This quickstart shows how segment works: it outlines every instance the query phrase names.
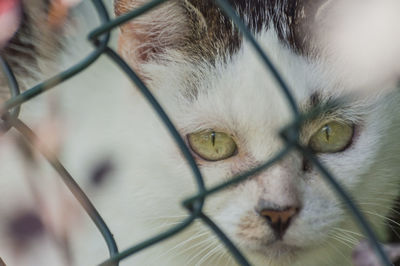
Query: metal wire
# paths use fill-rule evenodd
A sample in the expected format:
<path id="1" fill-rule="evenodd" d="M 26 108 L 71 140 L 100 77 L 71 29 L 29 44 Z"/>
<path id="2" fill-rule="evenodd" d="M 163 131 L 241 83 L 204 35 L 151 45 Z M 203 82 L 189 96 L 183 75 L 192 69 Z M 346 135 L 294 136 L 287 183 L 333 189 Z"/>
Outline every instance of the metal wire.
<path id="1" fill-rule="evenodd" d="M 18 82 L 12 70 L 9 65 L 6 61 L 1 55 L 0 58 L 0 66 L 7 81 L 11 96 L 13 98 L 17 97 L 20 93 L 20 90 Z M 11 117 L 16 118 L 17 118 L 20 112 L 20 107 L 18 106 L 11 109 L 10 113 Z M 1 127 L 3 131 L 7 131 L 12 127 L 6 123 L 2 123 Z"/>
<path id="2" fill-rule="evenodd" d="M 99 213 L 84 192 L 79 186 L 70 174 L 60 162 L 55 155 L 50 152 L 51 151 L 46 150 L 45 145 L 40 144 L 41 141 L 29 127 L 19 119 L 14 118 L 10 116 L 6 116 L 4 120 L 5 122 L 14 128 L 29 142 L 39 144 L 33 147 L 39 149 L 39 151 L 45 158 L 60 176 L 63 181 L 95 224 L 98 229 L 102 235 L 106 243 L 111 257 L 118 253 L 117 245 L 115 241 L 111 232 Z M 117 263 L 112 265 L 119 265 Z"/>
<path id="3" fill-rule="evenodd" d="M 53 167 L 95 224 L 102 235 L 109 251 L 110 257 L 100 265 L 117 265 L 122 260 L 146 248 L 171 237 L 185 229 L 197 219 L 199 219 L 214 232 L 240 265 L 250 265 L 240 251 L 216 224 L 203 211 L 203 204 L 206 197 L 228 187 L 238 183 L 269 167 L 286 156 L 291 150 L 296 149 L 309 159 L 320 171 L 322 175 L 351 210 L 357 222 L 367 235 L 384 265 L 392 265 L 383 251 L 373 231 L 350 196 L 315 156 L 306 148 L 300 145 L 298 138 L 300 125 L 308 114 L 300 114 L 295 100 L 289 88 L 264 51 L 226 0 L 214 0 L 221 9 L 234 23 L 243 35 L 248 39 L 278 83 L 290 106 L 293 113 L 293 123 L 281 132 L 282 137 L 286 144 L 271 160 L 232 178 L 228 181 L 207 189 L 205 187 L 202 175 L 188 148 L 176 128 L 148 88 L 122 58 L 109 46 L 110 32 L 118 26 L 132 20 L 168 0 L 154 0 L 111 21 L 102 0 L 92 0 L 92 4 L 96 10 L 102 24 L 91 32 L 88 37 L 95 47 L 93 51 L 83 60 L 57 75 L 31 88 L 20 94 L 18 84 L 9 65 L 0 56 L 0 65 L 5 75 L 12 96 L 0 109 L 5 130 L 14 127 L 31 143 L 36 143 L 40 141 L 31 129 L 18 118 L 20 106 L 34 97 L 38 95 L 85 70 L 103 54 L 107 55 L 121 71 L 123 71 L 144 96 L 157 114 L 178 146 L 191 169 L 197 184 L 198 192 L 181 203 L 188 211 L 190 215 L 174 227 L 149 239 L 120 252 L 111 232 L 102 218 L 88 198 L 69 173 L 54 155 L 45 150 L 44 145 L 35 146 Z"/>

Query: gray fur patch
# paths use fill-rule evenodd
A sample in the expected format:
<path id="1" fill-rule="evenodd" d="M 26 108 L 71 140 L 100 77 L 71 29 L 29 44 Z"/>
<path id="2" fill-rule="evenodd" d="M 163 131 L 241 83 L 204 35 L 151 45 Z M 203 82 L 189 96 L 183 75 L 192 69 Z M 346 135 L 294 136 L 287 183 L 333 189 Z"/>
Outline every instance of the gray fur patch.
<path id="1" fill-rule="evenodd" d="M 273 27 L 282 43 L 300 54 L 307 54 L 311 51 L 311 46 L 309 42 L 315 14 L 319 6 L 323 4 L 326 0 L 309 1 L 301 0 L 250 0 L 246 1 L 238 0 L 229 0 L 230 3 L 252 33 L 256 34 L 271 27 Z M 242 41 L 242 36 L 230 20 L 218 9 L 213 0 L 189 0 L 182 3 L 183 8 L 186 10 L 191 28 L 191 34 L 184 50 L 190 53 L 193 57 L 214 58 L 220 56 L 225 57 L 233 54 L 240 48 Z M 205 26 L 200 26 L 199 19 L 195 14 L 201 13 Z M 198 12 L 192 12 L 194 7 Z"/>

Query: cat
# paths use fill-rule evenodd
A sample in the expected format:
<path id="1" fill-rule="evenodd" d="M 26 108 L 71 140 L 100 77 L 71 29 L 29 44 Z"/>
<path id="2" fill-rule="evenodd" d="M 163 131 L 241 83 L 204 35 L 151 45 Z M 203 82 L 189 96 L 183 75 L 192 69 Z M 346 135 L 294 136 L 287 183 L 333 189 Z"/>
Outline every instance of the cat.
<path id="1" fill-rule="evenodd" d="M 270 159 L 286 146 L 278 133 L 293 121 L 293 113 L 280 88 L 251 45 L 211 1 L 205 0 L 168 1 L 149 13 L 121 26 L 118 45 L 119 53 L 143 79 L 171 118 L 199 166 L 208 188 L 225 181 Z M 301 112 L 309 112 L 314 108 L 344 98 L 342 104 L 302 124 L 299 137 L 302 145 L 309 147 L 359 204 L 383 242 L 388 235 L 385 219 L 394 205 L 399 191 L 397 177 L 400 147 L 397 140 L 399 132 L 397 78 L 397 65 L 377 74 L 372 71 L 381 66 L 378 56 L 368 65 L 362 64 L 334 45 L 335 35 L 321 36 L 331 26 L 332 1 L 314 3 L 283 1 L 229 1 L 234 7 L 278 69 L 289 86 Z M 197 193 L 197 187 L 187 163 L 167 131 L 143 97 L 109 62 L 102 61 L 96 69 L 89 70 L 58 90 L 66 130 L 59 156 L 88 194 L 109 226 L 122 250 L 180 223 L 188 214 L 181 204 L 182 200 Z M 351 265 L 351 251 L 363 234 L 347 209 L 318 171 L 301 153 L 292 150 L 275 164 L 238 184 L 214 194 L 205 200 L 204 211 L 239 248 L 252 265 Z M 120 261 L 122 265 L 234 265 L 234 260 L 215 235 L 199 220 L 182 233 Z M 87 217 L 76 215 L 79 222 L 69 221 L 69 251 L 76 265 L 95 265 L 107 259 L 106 245 Z M 136 0 L 115 0 L 116 16 L 121 15 L 148 2 Z M 107 178 L 94 182 L 96 175 L 92 166 L 111 164 Z M 313 28 L 322 19 L 321 27 Z"/>
<path id="2" fill-rule="evenodd" d="M 277 133 L 294 119 L 287 102 L 272 76 L 265 68 L 247 40 L 241 36 L 211 1 L 193 1 L 169 2 L 155 11 L 122 26 L 119 42 L 119 52 L 143 78 L 171 117 L 190 148 L 204 176 L 207 187 L 211 187 L 272 158 L 284 145 Z M 305 124 L 301 129 L 300 140 L 303 145 L 309 146 L 359 203 L 381 237 L 387 233 L 381 217 L 388 214 L 398 193 L 397 174 L 398 159 L 394 157 L 399 147 L 392 142 L 398 133 L 397 108 L 397 93 L 386 89 L 397 86 L 381 74 L 360 77 L 353 61 L 350 67 L 344 64 L 350 60 L 326 40 L 310 31 L 314 26 L 313 16 L 327 18 L 335 7 L 332 2 L 311 4 L 303 2 L 296 5 L 291 1 L 230 1 L 287 81 L 302 112 L 352 93 L 360 94 L 336 110 L 332 110 Z M 205 213 L 209 215 L 244 253 L 253 265 L 349 265 L 354 238 L 361 232 L 344 205 L 335 195 L 316 169 L 300 153 L 292 152 L 284 158 L 261 173 L 252 176 L 242 183 L 215 194 L 205 201 Z M 133 212 L 151 217 L 171 217 L 162 222 L 179 222 L 185 212 L 177 203 L 196 190 L 182 156 L 173 145 L 168 148 L 166 139 L 159 143 L 160 130 L 144 121 L 139 124 L 142 132 L 141 146 L 131 150 L 141 152 L 132 156 L 132 164 L 141 165 L 139 174 L 131 174 L 143 199 L 132 196 L 132 202 L 147 202 L 146 207 L 132 206 Z M 196 224 L 183 236 L 165 245 L 155 246 L 144 259 L 132 257 L 132 262 L 149 265 L 220 265 L 233 263 L 216 237 L 202 225 Z M 121 15 L 146 1 L 115 1 L 116 14 Z M 319 137 L 322 132 L 333 131 L 338 138 L 335 147 L 321 147 Z M 172 196 L 177 199 L 175 205 L 166 205 Z M 134 116 L 134 121 L 148 120 Z M 323 27 L 329 28 L 328 17 Z M 138 107 L 134 113 L 143 114 Z"/>

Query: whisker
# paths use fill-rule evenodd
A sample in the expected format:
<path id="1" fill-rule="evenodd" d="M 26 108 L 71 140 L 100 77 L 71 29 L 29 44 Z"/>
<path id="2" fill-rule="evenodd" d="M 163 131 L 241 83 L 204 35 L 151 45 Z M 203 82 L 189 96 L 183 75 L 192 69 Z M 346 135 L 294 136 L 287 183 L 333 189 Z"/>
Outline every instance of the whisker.
<path id="1" fill-rule="evenodd" d="M 353 234 L 362 238 L 366 238 L 365 237 L 363 234 L 359 233 L 349 230 L 337 227 L 333 228 L 333 229 L 341 231 L 348 233 Z"/>
<path id="2" fill-rule="evenodd" d="M 349 248 L 353 248 L 352 247 L 349 243 L 346 242 L 342 239 L 336 236 L 331 236 L 332 239 L 336 239 L 335 240 Z"/>
<path id="3" fill-rule="evenodd" d="M 199 266 L 208 259 L 208 258 L 222 249 L 222 245 L 219 243 L 205 255 L 195 264 L 195 266 Z"/>
<path id="4" fill-rule="evenodd" d="M 213 235 L 210 235 L 210 236 L 203 240 L 182 250 L 178 251 L 180 252 L 175 253 L 173 257 L 174 257 L 178 256 L 195 248 L 204 246 L 205 245 L 209 243 L 209 242 L 213 242 L 217 237 Z"/>
<path id="5" fill-rule="evenodd" d="M 383 208 L 387 208 L 388 207 L 384 205 L 376 202 L 360 202 L 357 204 L 361 205 L 374 206 Z M 400 212 L 396 210 L 393 208 L 389 208 L 390 211 L 400 215 Z"/>
<path id="6" fill-rule="evenodd" d="M 365 213 L 376 216 L 376 217 L 383 218 L 381 219 L 389 221 L 391 222 L 397 226 L 399 226 L 400 228 L 400 223 L 399 223 L 392 219 L 379 214 L 375 212 L 365 210 L 361 210 Z"/>
<path id="7" fill-rule="evenodd" d="M 336 234 L 336 238 L 337 237 L 346 242 L 352 245 L 354 245 L 358 244 L 359 241 L 358 240 L 353 238 L 354 237 L 349 237 L 348 235 L 344 234 Z"/>
<path id="8" fill-rule="evenodd" d="M 161 255 L 157 256 L 157 259 L 165 256 L 172 251 L 182 246 L 191 241 L 193 241 L 197 239 L 197 238 L 201 238 L 203 236 L 207 234 L 209 234 L 209 232 L 208 231 L 200 232 L 202 231 L 198 232 L 194 235 L 183 241 L 174 246 L 163 253 Z"/>
<path id="9" fill-rule="evenodd" d="M 208 241 L 208 244 L 202 249 L 193 256 L 187 261 L 187 265 L 191 265 L 191 262 L 195 260 L 195 258 L 199 257 L 200 256 L 205 252 L 211 248 L 212 248 L 213 244 L 215 244 L 215 242 Z"/>
<path id="10" fill-rule="evenodd" d="M 215 263 L 216 261 L 215 265 L 220 265 L 221 258 L 222 260 L 225 256 L 226 257 L 227 252 L 225 248 L 223 247 L 222 246 L 220 254 L 215 258 Z"/>
<path id="11" fill-rule="evenodd" d="M 349 261 L 348 265 L 351 265 L 350 261 L 350 257 L 345 255 L 341 250 L 330 242 L 327 242 L 328 245 L 342 257 L 346 260 L 344 261 Z M 336 239 L 334 240 L 337 240 L 340 244 L 344 244 L 342 242 Z"/>
<path id="12" fill-rule="evenodd" d="M 228 266 L 234 264 L 233 262 L 233 258 L 231 254 L 230 256 L 228 256 L 226 261 L 225 266 Z"/>
<path id="13" fill-rule="evenodd" d="M 339 235 L 345 236 L 349 238 L 350 239 L 355 240 L 353 241 L 358 241 L 359 238 L 356 237 L 359 237 L 355 234 L 357 233 L 351 234 L 347 232 L 338 230 L 336 233 Z"/>

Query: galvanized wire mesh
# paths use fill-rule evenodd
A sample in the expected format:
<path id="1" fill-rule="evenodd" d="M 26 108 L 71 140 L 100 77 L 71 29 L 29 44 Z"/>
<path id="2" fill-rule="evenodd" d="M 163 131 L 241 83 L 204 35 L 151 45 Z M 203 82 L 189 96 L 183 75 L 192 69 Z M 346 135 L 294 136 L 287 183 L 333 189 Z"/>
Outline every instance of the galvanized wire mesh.
<path id="1" fill-rule="evenodd" d="M 19 131 L 29 142 L 36 143 L 40 141 L 32 130 L 22 121 L 18 117 L 21 105 L 36 96 L 50 89 L 83 71 L 101 56 L 106 55 L 125 73 L 146 98 L 160 118 L 180 149 L 192 171 L 199 192 L 181 203 L 188 211 L 190 215 L 174 227 L 162 233 L 120 252 L 111 231 L 89 199 L 64 167 L 53 154 L 43 148 L 39 150 L 57 172 L 95 224 L 102 235 L 109 251 L 109 258 L 100 265 L 118 265 L 120 261 L 164 240 L 171 237 L 185 229 L 197 219 L 199 219 L 212 230 L 225 245 L 239 264 L 244 265 L 250 265 L 240 251 L 212 220 L 203 211 L 203 205 L 205 198 L 212 194 L 243 181 L 250 176 L 264 170 L 283 158 L 292 150 L 297 150 L 310 160 L 346 204 L 379 256 L 383 265 L 391 265 L 376 237 L 354 201 L 351 197 L 307 147 L 301 145 L 298 139 L 301 124 L 312 114 L 301 114 L 293 97 L 288 87 L 266 54 L 226 0 L 214 0 L 218 6 L 234 23 L 252 45 L 265 64 L 266 70 L 270 71 L 283 92 L 294 115 L 294 121 L 280 132 L 282 138 L 286 143 L 285 147 L 270 160 L 244 173 L 238 175 L 219 185 L 206 189 L 201 173 L 187 146 L 168 116 L 146 86 L 139 77 L 117 53 L 109 46 L 110 32 L 120 25 L 141 15 L 168 0 L 154 0 L 124 15 L 111 20 L 103 2 L 99 0 L 91 0 L 92 4 L 101 21 L 101 25 L 90 32 L 88 39 L 94 45 L 94 50 L 81 61 L 59 74 L 21 93 L 19 89 L 18 82 L 7 62 L 0 57 L 1 67 L 7 79 L 11 95 L 10 99 L 1 106 L 0 111 L 2 115 L 2 127 L 5 131 L 12 127 Z"/>

